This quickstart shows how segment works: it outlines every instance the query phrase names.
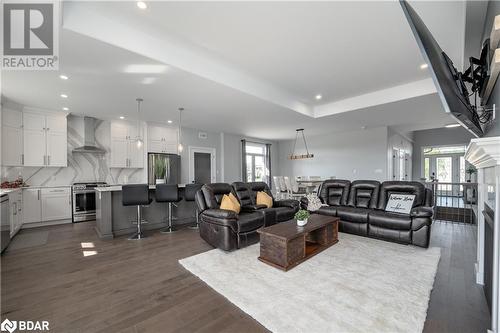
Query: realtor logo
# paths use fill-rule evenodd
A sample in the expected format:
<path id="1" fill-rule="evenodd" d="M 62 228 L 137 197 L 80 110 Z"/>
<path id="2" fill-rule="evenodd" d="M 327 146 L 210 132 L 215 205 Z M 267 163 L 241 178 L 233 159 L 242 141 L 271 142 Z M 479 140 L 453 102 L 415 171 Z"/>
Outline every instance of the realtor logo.
<path id="1" fill-rule="evenodd" d="M 2 69 L 23 70 L 58 70 L 58 34 L 59 26 L 58 22 L 59 2 L 39 2 L 33 3 L 4 1 L 2 5 L 2 16 L 3 20 L 2 29 L 2 35 L 3 39 L 2 48 Z"/>
<path id="2" fill-rule="evenodd" d="M 0 325 L 0 330 L 3 331 L 7 331 L 11 333 L 12 333 L 16 330 L 17 326 L 17 322 L 15 321 L 10 321 L 9 319 L 5 319 Z"/>

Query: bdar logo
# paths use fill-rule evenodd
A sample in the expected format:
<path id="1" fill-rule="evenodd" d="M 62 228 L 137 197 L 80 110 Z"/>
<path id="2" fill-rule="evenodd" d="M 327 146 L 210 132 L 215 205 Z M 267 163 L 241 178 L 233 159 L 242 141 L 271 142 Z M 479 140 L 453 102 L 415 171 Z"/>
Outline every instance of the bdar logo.
<path id="1" fill-rule="evenodd" d="M 17 322 L 15 321 L 10 321 L 9 319 L 5 319 L 0 325 L 0 330 L 3 331 L 7 331 L 11 333 L 12 333 L 16 330 L 17 326 Z"/>

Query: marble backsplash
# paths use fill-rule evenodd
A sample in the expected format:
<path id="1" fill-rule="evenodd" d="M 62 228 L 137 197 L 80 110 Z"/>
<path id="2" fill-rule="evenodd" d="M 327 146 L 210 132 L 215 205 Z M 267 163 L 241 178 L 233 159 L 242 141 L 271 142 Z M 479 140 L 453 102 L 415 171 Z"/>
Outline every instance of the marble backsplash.
<path id="1" fill-rule="evenodd" d="M 97 120 L 95 123 L 95 134 L 97 146 L 105 150 L 106 154 L 72 153 L 74 148 L 82 146 L 84 141 L 83 134 L 83 117 L 69 115 L 68 118 L 68 145 L 67 147 L 68 167 L 2 167 L 2 180 L 14 180 L 21 174 L 23 178 L 30 186 L 44 186 L 69 185 L 75 182 L 102 181 L 112 184 L 139 183 L 144 181 L 143 173 L 146 169 L 109 168 L 109 163 L 111 140 L 110 125 L 110 121 Z"/>

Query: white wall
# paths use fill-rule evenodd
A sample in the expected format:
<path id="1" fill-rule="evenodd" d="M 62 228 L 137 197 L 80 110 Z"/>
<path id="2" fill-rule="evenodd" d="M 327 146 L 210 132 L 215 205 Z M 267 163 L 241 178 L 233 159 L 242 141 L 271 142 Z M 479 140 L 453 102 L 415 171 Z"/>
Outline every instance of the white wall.
<path id="1" fill-rule="evenodd" d="M 314 154 L 314 159 L 294 160 L 289 160 L 288 157 L 293 147 L 293 140 L 280 141 L 278 145 L 279 167 L 279 172 L 273 174 L 287 176 L 316 176 L 327 177 L 334 176 L 340 179 L 348 179 L 352 180 L 361 179 L 385 181 L 387 177 L 388 165 L 387 153 L 388 141 L 388 131 L 387 127 L 376 128 L 317 136 L 307 136 L 307 129 L 305 133 L 309 151 Z M 297 154 L 299 149 L 304 149 L 302 143 L 297 143 Z"/>

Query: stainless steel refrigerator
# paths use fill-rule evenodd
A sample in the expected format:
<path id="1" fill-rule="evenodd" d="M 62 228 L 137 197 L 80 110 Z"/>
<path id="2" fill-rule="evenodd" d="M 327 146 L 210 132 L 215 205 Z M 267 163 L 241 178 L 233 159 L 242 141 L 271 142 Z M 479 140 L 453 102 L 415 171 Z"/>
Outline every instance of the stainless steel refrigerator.
<path id="1" fill-rule="evenodd" d="M 175 154 L 152 153 L 148 153 L 148 183 L 152 185 L 156 184 L 158 179 L 164 179 L 166 184 L 179 184 L 180 180 L 181 173 L 180 156 Z M 165 172 L 161 172 L 162 169 Z"/>

